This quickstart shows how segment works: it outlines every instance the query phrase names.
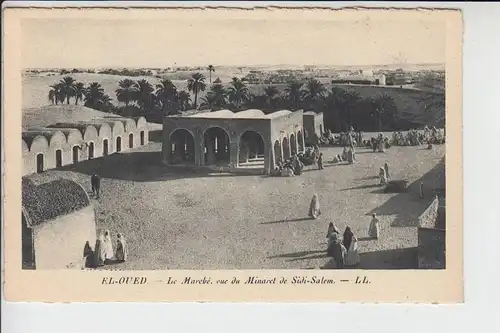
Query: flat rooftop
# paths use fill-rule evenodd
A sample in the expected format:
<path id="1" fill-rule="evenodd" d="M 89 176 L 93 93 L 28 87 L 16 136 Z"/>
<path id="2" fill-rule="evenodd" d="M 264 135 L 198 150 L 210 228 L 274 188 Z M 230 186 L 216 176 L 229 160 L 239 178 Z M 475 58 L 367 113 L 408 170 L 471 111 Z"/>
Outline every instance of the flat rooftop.
<path id="1" fill-rule="evenodd" d="M 193 113 L 192 111 L 178 115 L 166 116 L 169 118 L 184 118 L 193 119 L 197 118 L 208 119 L 273 119 L 279 117 L 288 115 L 294 112 L 287 110 L 282 110 L 267 114 L 260 110 L 256 109 L 251 109 L 238 112 L 234 112 L 230 110 L 225 109 L 223 110 L 211 112 L 210 111 L 206 112 Z"/>

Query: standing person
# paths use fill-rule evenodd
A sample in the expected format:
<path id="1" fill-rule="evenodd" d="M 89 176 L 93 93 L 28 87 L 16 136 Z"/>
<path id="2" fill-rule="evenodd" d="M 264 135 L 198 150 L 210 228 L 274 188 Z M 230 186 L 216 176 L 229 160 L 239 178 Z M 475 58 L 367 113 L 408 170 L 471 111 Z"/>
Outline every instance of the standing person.
<path id="1" fill-rule="evenodd" d="M 359 264 L 360 263 L 360 259 L 358 251 L 358 242 L 357 237 L 353 236 L 349 247 L 348 248 L 347 254 L 345 260 L 345 266 L 355 266 Z"/>
<path id="2" fill-rule="evenodd" d="M 128 246 L 125 240 L 123 235 L 120 233 L 118 233 L 117 236 L 116 256 L 116 260 L 120 262 L 124 262 L 127 260 L 128 256 Z"/>
<path id="3" fill-rule="evenodd" d="M 84 260 L 85 258 L 85 268 L 91 268 L 95 265 L 93 263 L 94 261 L 94 252 L 91 247 L 89 243 L 89 241 L 86 241 L 84 248 L 83 255 Z"/>
<path id="4" fill-rule="evenodd" d="M 106 254 L 106 251 L 104 242 L 104 238 L 102 234 L 103 233 L 100 233 L 96 240 L 95 246 L 94 249 L 94 267 L 99 267 L 104 265 L 105 258 Z"/>
<path id="5" fill-rule="evenodd" d="M 380 185 L 386 185 L 388 181 L 387 180 L 387 176 L 384 168 L 382 166 L 379 170 Z"/>
<path id="6" fill-rule="evenodd" d="M 338 236 L 336 233 L 332 233 L 332 234 L 329 240 L 329 247 L 327 251 L 328 255 L 332 256 L 335 261 L 337 270 L 338 269 L 340 269 L 344 268 L 344 262 L 345 256 L 347 251 L 344 246 L 338 238 Z"/>
<path id="7" fill-rule="evenodd" d="M 100 183 L 101 179 L 99 175 L 95 174 L 94 173 L 91 177 L 91 181 L 92 189 L 93 194 L 95 195 L 97 199 L 99 199 L 100 193 Z"/>
<path id="8" fill-rule="evenodd" d="M 388 179 L 390 179 L 389 170 L 388 163 L 386 162 L 385 161 L 384 168 L 387 180 Z"/>
<path id="9" fill-rule="evenodd" d="M 112 260 L 114 256 L 114 254 L 112 242 L 111 237 L 109 230 L 106 230 L 104 234 L 104 240 L 105 256 L 104 260 Z"/>
<path id="10" fill-rule="evenodd" d="M 350 227 L 348 226 L 347 226 L 344 232 L 343 237 L 343 245 L 348 249 L 349 249 L 352 241 L 352 239 L 354 235 Z"/>
<path id="11" fill-rule="evenodd" d="M 371 220 L 368 232 L 369 236 L 373 238 L 378 239 L 379 235 L 379 221 L 375 214 L 376 213 L 372 214 L 372 220 Z"/>
<path id="12" fill-rule="evenodd" d="M 347 160 L 349 164 L 353 164 L 354 162 L 354 153 L 352 149 L 349 149 L 347 153 Z"/>
<path id="13" fill-rule="evenodd" d="M 326 238 L 330 238 L 333 233 L 339 234 L 339 232 L 337 228 L 334 224 L 335 223 L 330 222 L 328 228 Z"/>
<path id="14" fill-rule="evenodd" d="M 309 213 L 309 217 L 314 218 L 312 219 L 317 219 L 321 214 L 320 206 L 319 201 L 318 195 L 315 193 L 312 198 L 310 205 Z"/>
<path id="15" fill-rule="evenodd" d="M 318 166 L 319 170 L 323 170 L 324 169 L 323 164 L 323 153 L 320 153 L 318 159 Z"/>

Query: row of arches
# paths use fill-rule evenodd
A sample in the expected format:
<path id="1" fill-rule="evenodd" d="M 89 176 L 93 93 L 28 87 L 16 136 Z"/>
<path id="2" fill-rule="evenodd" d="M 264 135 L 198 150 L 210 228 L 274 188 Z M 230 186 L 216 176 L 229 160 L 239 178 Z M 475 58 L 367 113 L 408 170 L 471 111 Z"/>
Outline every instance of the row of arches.
<path id="1" fill-rule="evenodd" d="M 115 120 L 100 119 L 85 123 L 81 122 L 75 123 L 59 123 L 43 128 L 31 128 L 23 132 L 22 136 L 23 156 L 23 175 L 60 167 L 82 161 L 96 158 L 147 144 L 148 140 L 147 123 L 142 116 L 137 122 L 131 119 Z"/>
<path id="2" fill-rule="evenodd" d="M 210 127 L 202 134 L 203 140 L 201 146 L 200 161 L 197 161 L 196 152 L 195 135 L 190 131 L 183 128 L 178 128 L 169 135 L 168 164 L 226 165 L 231 163 L 231 147 L 237 147 L 237 166 L 249 165 L 254 167 L 263 166 L 267 154 L 266 143 L 261 133 L 254 130 L 247 130 L 242 133 L 238 139 L 237 145 L 231 145 L 230 138 L 227 132 L 223 129 L 219 127 Z M 285 136 L 280 140 L 275 141 L 275 150 L 276 162 L 278 158 L 286 159 L 299 152 L 304 150 L 304 142 L 301 130 L 296 133 L 292 133 L 289 137 Z"/>

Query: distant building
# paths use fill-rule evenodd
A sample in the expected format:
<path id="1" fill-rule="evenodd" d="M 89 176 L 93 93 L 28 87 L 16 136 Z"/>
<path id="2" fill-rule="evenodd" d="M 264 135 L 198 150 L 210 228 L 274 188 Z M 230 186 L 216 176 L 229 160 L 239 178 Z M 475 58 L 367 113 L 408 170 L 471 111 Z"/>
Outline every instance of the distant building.
<path id="1" fill-rule="evenodd" d="M 380 75 L 365 76 L 363 75 L 355 75 L 343 76 L 336 78 L 331 81 L 334 84 L 352 84 L 375 85 L 386 85 L 386 76 L 382 74 Z"/>
<path id="2" fill-rule="evenodd" d="M 27 269 L 48 269 L 83 268 L 83 252 L 84 246 L 87 241 L 94 247 L 96 237 L 96 226 L 94 208 L 85 189 L 74 181 L 66 179 L 62 179 L 43 184 L 37 185 L 30 179 L 22 178 L 22 268 Z"/>

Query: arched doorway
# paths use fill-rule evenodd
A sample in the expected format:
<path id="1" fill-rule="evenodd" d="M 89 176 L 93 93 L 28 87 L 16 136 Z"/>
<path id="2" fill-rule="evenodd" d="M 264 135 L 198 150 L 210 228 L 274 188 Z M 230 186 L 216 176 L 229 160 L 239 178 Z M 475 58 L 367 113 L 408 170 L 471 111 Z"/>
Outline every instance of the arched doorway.
<path id="1" fill-rule="evenodd" d="M 304 151 L 304 143 L 302 134 L 300 130 L 299 130 L 297 134 L 298 145 L 299 147 L 299 151 L 302 152 Z"/>
<path id="2" fill-rule="evenodd" d="M 72 159 L 74 164 L 79 162 L 79 146 L 73 146 L 72 151 Z"/>
<path id="3" fill-rule="evenodd" d="M 281 145 L 279 140 L 276 140 L 274 144 L 274 151 L 275 159 L 275 163 L 277 163 L 281 160 L 283 159 Z"/>
<path id="4" fill-rule="evenodd" d="M 109 151 L 109 148 L 108 139 L 104 139 L 103 142 L 103 156 L 104 156 L 108 155 Z"/>
<path id="5" fill-rule="evenodd" d="M 56 150 L 55 154 L 56 164 L 56 168 L 62 167 L 62 151 L 63 150 L 60 149 Z"/>
<path id="6" fill-rule="evenodd" d="M 230 160 L 230 143 L 229 136 L 223 128 L 217 127 L 211 127 L 206 131 L 204 135 L 205 159 L 205 164 L 208 165 L 219 164 L 217 165 L 225 164 L 229 164 Z"/>
<path id="7" fill-rule="evenodd" d="M 195 157 L 194 138 L 192 134 L 188 131 L 184 129 L 177 129 L 171 134 L 170 139 L 171 146 L 170 157 L 170 164 L 195 164 Z"/>
<path id="8" fill-rule="evenodd" d="M 140 145 L 144 145 L 145 143 L 145 133 L 146 132 L 142 131 L 140 133 Z"/>
<path id="9" fill-rule="evenodd" d="M 119 135 L 116 139 L 116 152 L 121 152 L 121 138 Z"/>
<path id="10" fill-rule="evenodd" d="M 297 154 L 297 144 L 296 139 L 294 134 L 291 134 L 290 137 L 291 153 L 293 155 Z"/>
<path id="11" fill-rule="evenodd" d="M 134 147 L 134 140 L 133 133 L 130 133 L 129 136 L 129 147 L 130 149 Z"/>
<path id="12" fill-rule="evenodd" d="M 283 152 L 283 158 L 286 160 L 290 159 L 290 146 L 287 137 L 284 137 L 282 142 Z"/>
<path id="13" fill-rule="evenodd" d="M 89 160 L 94 158 L 94 143 L 92 142 L 89 143 L 88 152 L 88 158 Z"/>
<path id="14" fill-rule="evenodd" d="M 33 232 L 32 228 L 28 227 L 26 219 L 24 214 L 22 214 L 22 269 L 35 269 L 35 252 L 34 243 Z"/>
<path id="15" fill-rule="evenodd" d="M 36 167 L 37 173 L 40 173 L 44 171 L 44 154 L 42 153 L 36 155 Z"/>
<path id="16" fill-rule="evenodd" d="M 239 147 L 239 163 L 249 163 L 253 165 L 259 164 L 259 165 L 264 163 L 264 141 L 261 135 L 257 132 L 250 130 L 243 132 L 240 138 Z"/>

